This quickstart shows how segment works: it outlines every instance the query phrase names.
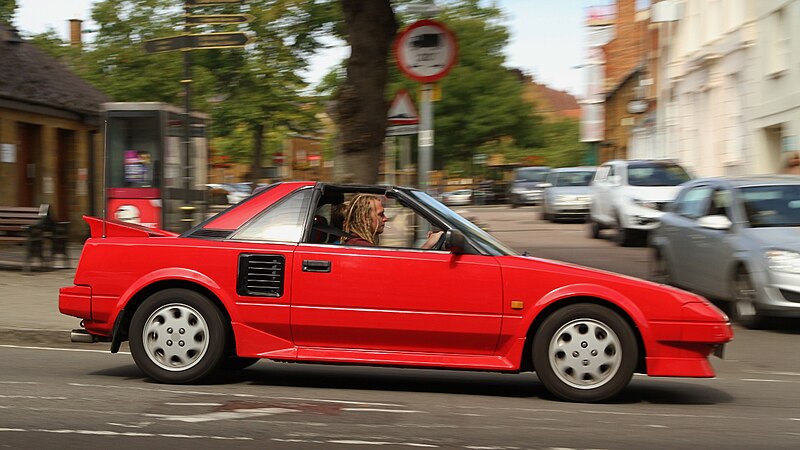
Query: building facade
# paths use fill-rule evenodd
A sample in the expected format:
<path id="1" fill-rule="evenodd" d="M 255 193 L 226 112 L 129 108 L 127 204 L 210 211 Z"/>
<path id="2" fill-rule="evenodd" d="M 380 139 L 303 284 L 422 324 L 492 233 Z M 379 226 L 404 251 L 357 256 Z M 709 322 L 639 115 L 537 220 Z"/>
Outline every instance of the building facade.
<path id="1" fill-rule="evenodd" d="M 800 27 L 800 0 L 684 0 L 672 2 L 676 13 L 675 20 L 665 25 L 669 33 L 661 48 L 667 56 L 664 68 L 667 75 L 663 88 L 664 114 L 660 127 L 664 130 L 665 139 L 660 143 L 665 147 L 667 155 L 680 161 L 697 176 L 711 176 L 778 173 L 782 170 L 789 153 L 798 150 L 798 136 L 800 132 Z"/>
<path id="2" fill-rule="evenodd" d="M 106 96 L 78 77 L 59 61 L 53 58 L 20 37 L 16 30 L 0 23 L 0 59 L 4 68 L 0 71 L 0 181 L 0 206 L 37 206 L 46 202 L 56 220 L 72 222 L 71 235 L 76 239 L 85 232 L 79 225 L 83 214 L 92 214 L 99 210 L 102 202 L 102 135 L 99 123 L 99 104 L 109 100 Z"/>

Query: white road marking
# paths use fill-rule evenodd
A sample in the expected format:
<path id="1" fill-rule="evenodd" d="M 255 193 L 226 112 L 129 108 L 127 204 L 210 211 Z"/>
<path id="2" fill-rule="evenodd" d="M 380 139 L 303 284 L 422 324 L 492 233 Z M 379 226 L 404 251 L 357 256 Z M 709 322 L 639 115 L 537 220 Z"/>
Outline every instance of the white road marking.
<path id="1" fill-rule="evenodd" d="M 424 411 L 410 410 L 391 410 L 387 409 L 367 408 L 341 408 L 342 411 L 363 412 L 375 412 L 398 413 L 425 413 Z"/>
<path id="2" fill-rule="evenodd" d="M 334 403 L 340 404 L 359 405 L 365 405 L 379 407 L 377 406 L 388 407 L 402 407 L 405 405 L 386 403 L 376 403 L 355 401 L 333 400 L 327 399 L 307 398 L 285 397 L 269 397 L 270 399 L 277 400 L 283 400 L 300 401 L 311 402 Z"/>
<path id="3" fill-rule="evenodd" d="M 5 348 L 19 349 L 38 350 L 56 351 L 75 352 L 102 353 L 111 354 L 109 350 L 78 349 L 68 348 L 47 347 L 29 346 L 23 346 L 3 344 L 0 347 Z M 130 353 L 121 351 L 117 354 L 123 354 L 130 355 Z"/>
<path id="4" fill-rule="evenodd" d="M 107 424 L 113 426 L 117 426 L 125 428 L 143 428 L 152 424 L 154 423 L 152 422 L 140 422 L 137 424 L 125 424 L 112 422 L 108 422 Z"/>
<path id="5" fill-rule="evenodd" d="M 329 440 L 325 442 L 328 443 L 350 445 L 376 445 L 381 446 L 385 445 L 400 446 L 420 447 L 429 448 L 438 448 L 438 445 L 417 443 L 397 442 L 375 441 L 351 440 Z"/>
<path id="6" fill-rule="evenodd" d="M 141 390 L 149 392 L 160 392 L 176 394 L 201 395 L 214 396 L 222 396 L 236 397 L 255 398 L 257 395 L 233 393 L 223 393 L 199 391 L 182 390 L 174 389 L 155 389 L 151 387 L 129 386 L 80 383 L 68 383 L 68 385 L 79 387 L 98 388 L 114 390 L 122 389 L 137 390 Z"/>
<path id="7" fill-rule="evenodd" d="M 6 395 L 0 394 L 0 398 L 9 399 L 28 399 L 51 400 L 67 400 L 67 397 L 59 396 L 43 396 L 21 395 Z"/>
<path id="8" fill-rule="evenodd" d="M 740 379 L 740 381 L 749 382 L 754 382 L 775 383 L 800 383 L 800 381 L 788 380 L 784 380 L 762 379 L 754 379 L 747 378 L 745 379 Z"/>
<path id="9" fill-rule="evenodd" d="M 37 382 L 17 381 L 0 381 L 0 384 L 30 384 L 28 385 L 41 384 Z"/>
<path id="10" fill-rule="evenodd" d="M 189 415 L 174 415 L 152 414 L 144 414 L 148 417 L 153 417 L 167 421 L 176 421 L 190 423 L 199 423 L 216 421 L 240 419 L 244 419 L 296 412 L 300 412 L 298 410 L 283 408 L 255 408 L 251 409 L 239 409 L 228 411 L 217 411 L 203 414 Z"/>
<path id="11" fill-rule="evenodd" d="M 747 370 L 749 371 L 744 371 L 748 373 L 767 375 L 793 376 L 800 377 L 800 373 L 794 372 L 771 371 L 757 371 Z"/>
<path id="12" fill-rule="evenodd" d="M 168 438 L 191 439 L 233 440 L 253 440 L 252 438 L 246 437 L 233 437 L 209 435 L 168 434 L 160 433 L 124 432 L 119 432 L 107 430 L 91 430 L 69 429 L 28 429 L 6 428 L 0 428 L 0 432 L 18 432 L 41 433 L 66 434 L 72 434 L 117 437 L 117 436 L 128 437 L 163 437 Z"/>
<path id="13" fill-rule="evenodd" d="M 174 406 L 198 406 L 219 407 L 224 405 L 221 403 L 200 403 L 178 402 L 166 402 L 165 405 Z"/>

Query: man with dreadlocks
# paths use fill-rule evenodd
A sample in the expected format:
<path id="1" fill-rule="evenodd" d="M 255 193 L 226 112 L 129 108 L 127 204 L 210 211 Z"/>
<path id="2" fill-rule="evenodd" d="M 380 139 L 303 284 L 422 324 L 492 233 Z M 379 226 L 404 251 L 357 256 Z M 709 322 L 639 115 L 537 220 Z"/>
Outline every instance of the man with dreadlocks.
<path id="1" fill-rule="evenodd" d="M 384 225 L 388 221 L 381 197 L 373 194 L 357 194 L 344 209 L 344 231 L 353 236 L 345 239 L 345 245 L 369 246 L 375 246 L 379 244 L 379 236 L 384 230 Z M 432 248 L 438 241 L 443 232 L 429 233 L 427 241 L 420 247 L 424 249 Z"/>

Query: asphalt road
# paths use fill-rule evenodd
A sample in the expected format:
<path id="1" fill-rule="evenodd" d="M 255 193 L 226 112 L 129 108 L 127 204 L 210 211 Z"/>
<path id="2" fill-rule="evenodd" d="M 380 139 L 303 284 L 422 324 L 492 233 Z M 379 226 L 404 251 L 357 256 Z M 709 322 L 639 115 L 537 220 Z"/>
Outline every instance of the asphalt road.
<path id="1" fill-rule="evenodd" d="M 800 448 L 800 353 L 796 350 L 800 328 L 793 322 L 767 330 L 752 331 L 736 327 L 736 340 L 727 346 L 725 359 L 711 359 L 719 377 L 712 379 L 656 378 L 636 376 L 627 390 L 612 403 L 596 405 L 565 403 L 550 398 L 533 373 L 517 375 L 451 371 L 291 364 L 263 361 L 246 370 L 222 375 L 208 384 L 189 386 L 160 385 L 143 378 L 128 354 L 108 354 L 106 344 L 70 345 L 52 348 L 7 344 L 0 347 L 0 447 L 15 448 L 334 448 L 408 448 L 529 449 L 790 448 Z M 647 249 L 618 247 L 609 241 L 588 239 L 585 225 L 576 223 L 552 224 L 541 222 L 536 208 L 491 208 L 465 208 L 465 215 L 471 215 L 507 243 L 534 256 L 558 259 L 642 277 L 647 275 Z"/>

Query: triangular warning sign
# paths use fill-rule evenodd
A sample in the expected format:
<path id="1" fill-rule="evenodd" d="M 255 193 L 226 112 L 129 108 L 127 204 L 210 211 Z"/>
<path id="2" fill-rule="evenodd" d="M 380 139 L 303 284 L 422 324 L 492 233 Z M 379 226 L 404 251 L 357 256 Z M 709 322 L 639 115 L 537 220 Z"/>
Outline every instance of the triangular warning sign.
<path id="1" fill-rule="evenodd" d="M 396 125 L 417 124 L 419 121 L 417 111 L 407 91 L 405 90 L 401 90 L 396 93 L 388 112 L 388 119 L 391 124 Z"/>

